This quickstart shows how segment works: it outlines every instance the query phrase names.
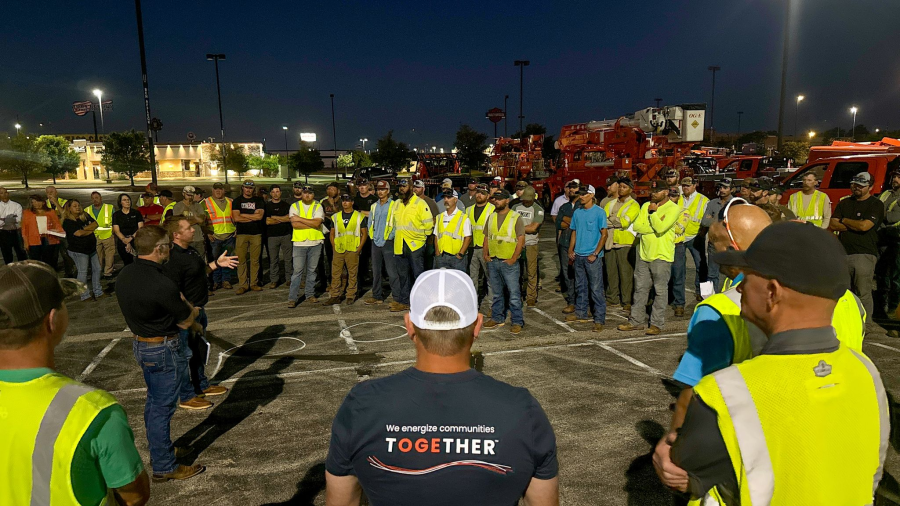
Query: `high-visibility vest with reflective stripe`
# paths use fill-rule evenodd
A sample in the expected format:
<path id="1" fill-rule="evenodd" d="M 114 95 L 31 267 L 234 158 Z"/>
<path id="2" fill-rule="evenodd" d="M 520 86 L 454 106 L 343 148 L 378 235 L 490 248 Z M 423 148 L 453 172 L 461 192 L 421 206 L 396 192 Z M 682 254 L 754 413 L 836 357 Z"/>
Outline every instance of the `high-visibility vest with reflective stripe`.
<path id="1" fill-rule="evenodd" d="M 679 218 L 673 226 L 673 229 L 675 233 L 675 238 L 674 243 L 679 244 L 685 242 L 686 231 L 689 220 L 689 215 L 687 210 L 683 205 L 683 197 L 679 197 L 679 205 L 681 208 Z"/>
<path id="2" fill-rule="evenodd" d="M 811 197 L 807 206 L 803 207 L 803 192 L 797 192 L 791 195 L 789 199 L 789 209 L 796 215 L 798 219 L 804 220 L 820 228 L 824 219 L 825 205 L 826 196 L 822 191 L 815 190 Z"/>
<path id="3" fill-rule="evenodd" d="M 489 256 L 505 260 L 513 257 L 517 245 L 518 239 L 515 232 L 515 226 L 520 216 L 517 212 L 509 210 L 502 224 L 498 224 L 498 213 L 492 213 L 488 224 L 490 234 L 489 237 Z M 499 229 L 500 225 L 503 229 Z"/>
<path id="4" fill-rule="evenodd" d="M 494 212 L 495 208 L 492 204 L 486 203 L 478 220 L 475 219 L 475 211 L 477 204 L 466 209 L 466 213 L 472 225 L 473 237 L 473 246 L 479 248 L 483 247 L 485 236 L 484 231 L 488 218 Z"/>
<path id="5" fill-rule="evenodd" d="M 94 211 L 93 205 L 87 206 L 86 211 L 98 224 L 98 226 L 94 231 L 95 236 L 99 240 L 109 239 L 112 235 L 112 221 L 113 207 L 109 204 L 102 204 L 99 213 L 95 214 Z"/>
<path id="6" fill-rule="evenodd" d="M 750 333 L 750 325 L 741 315 L 740 295 L 735 287 L 725 292 L 715 294 L 705 299 L 697 305 L 697 308 L 708 306 L 717 312 L 730 331 L 733 342 L 733 356 L 730 364 L 737 364 L 753 357 L 753 348 Z"/>
<path id="7" fill-rule="evenodd" d="M 838 300 L 834 312 L 832 324 L 836 331 L 837 338 L 845 345 L 852 350 L 862 354 L 862 345 L 865 334 L 865 324 L 867 317 L 866 311 L 861 301 L 858 297 L 848 289 L 843 296 Z"/>
<path id="8" fill-rule="evenodd" d="M 72 484 L 72 461 L 81 438 L 99 413 L 104 409 L 117 403 L 116 399 L 107 392 L 89 387 L 57 373 L 51 373 L 24 383 L 0 382 L 0 445 L 3 449 L 0 457 L 0 505 L 41 505 L 60 506 L 79 505 Z"/>
<path id="9" fill-rule="evenodd" d="M 468 219 L 465 213 L 454 208 L 454 212 L 450 220 L 449 224 L 445 226 L 443 218 L 445 213 L 439 215 L 437 223 L 437 233 L 436 238 L 441 252 L 453 255 L 457 255 L 461 249 L 465 238 L 464 233 L 464 226 Z"/>
<path id="10" fill-rule="evenodd" d="M 324 235 L 320 228 L 312 229 L 313 228 L 301 229 L 294 228 L 292 234 L 292 242 L 298 242 L 324 240 Z M 306 219 L 313 219 L 316 211 L 321 205 L 319 202 L 314 201 L 305 208 L 302 201 L 297 201 L 292 205 L 299 217 Z"/>
<path id="11" fill-rule="evenodd" d="M 175 202 L 170 202 L 170 203 L 166 205 L 162 213 L 162 215 L 160 219 L 160 226 L 164 225 L 166 218 L 166 214 L 171 210 L 172 210 L 177 203 Z M 230 207 L 230 203 L 229 201 L 229 205 Z"/>
<path id="12" fill-rule="evenodd" d="M 685 234 L 688 237 L 692 237 L 697 235 L 699 231 L 701 221 L 706 209 L 709 199 L 698 192 L 695 192 L 695 197 L 687 209 L 688 219 Z"/>
<path id="13" fill-rule="evenodd" d="M 631 228 L 631 224 L 635 221 L 640 211 L 640 206 L 634 198 L 629 197 L 627 201 L 620 207 L 617 213 L 621 227 L 613 230 L 613 240 L 615 244 L 625 244 L 630 245 L 634 243 L 636 235 Z M 617 202 L 616 198 L 607 203 L 605 210 L 607 217 L 611 216 L 613 205 Z"/>
<path id="14" fill-rule="evenodd" d="M 884 203 L 888 201 L 890 197 L 894 196 L 894 192 L 900 192 L 900 190 L 892 190 L 883 192 L 879 195 L 879 199 Z M 896 207 L 898 202 L 900 198 L 897 198 L 888 205 L 885 210 L 885 215 Z M 883 222 L 884 226 L 889 227 L 900 227 L 900 221 L 890 224 Z"/>
<path id="15" fill-rule="evenodd" d="M 142 207 L 148 205 L 145 201 L 143 197 L 140 197 L 139 202 L 139 206 Z M 154 204 L 159 204 L 159 198 L 158 196 L 154 196 L 153 201 Z"/>
<path id="16" fill-rule="evenodd" d="M 397 206 L 398 200 L 389 200 L 389 207 L 385 225 L 384 236 L 384 240 L 388 240 L 393 229 L 394 225 L 394 216 Z M 374 237 L 374 222 L 375 210 L 378 202 L 371 204 L 369 219 L 368 220 L 368 230 L 370 238 Z"/>
<path id="17" fill-rule="evenodd" d="M 763 355 L 723 369 L 705 377 L 694 387 L 694 393 L 717 414 L 717 421 L 737 477 L 741 505 L 864 505 L 873 503 L 874 492 L 881 478 L 890 429 L 887 399 L 878 370 L 865 356 L 842 345 L 831 353 Z"/>
<path id="18" fill-rule="evenodd" d="M 232 199 L 226 197 L 226 208 L 223 210 L 219 208 L 213 197 L 207 197 L 204 201 L 211 222 L 213 226 L 213 233 L 219 235 L 233 233 L 236 229 L 232 216 Z"/>
<path id="19" fill-rule="evenodd" d="M 359 248 L 361 233 L 361 227 L 362 215 L 357 211 L 353 211 L 347 225 L 345 226 L 340 212 L 334 214 L 332 218 L 335 225 L 335 231 L 334 250 L 338 253 L 343 253 L 347 251 L 355 252 Z"/>
<path id="20" fill-rule="evenodd" d="M 398 200 L 397 208 L 394 217 L 394 227 L 395 233 L 394 254 L 403 254 L 404 243 L 408 246 L 411 251 L 416 251 L 425 245 L 426 238 L 433 231 L 434 223 L 430 209 L 426 202 L 413 194 L 408 202 L 404 204 L 402 200 Z"/>

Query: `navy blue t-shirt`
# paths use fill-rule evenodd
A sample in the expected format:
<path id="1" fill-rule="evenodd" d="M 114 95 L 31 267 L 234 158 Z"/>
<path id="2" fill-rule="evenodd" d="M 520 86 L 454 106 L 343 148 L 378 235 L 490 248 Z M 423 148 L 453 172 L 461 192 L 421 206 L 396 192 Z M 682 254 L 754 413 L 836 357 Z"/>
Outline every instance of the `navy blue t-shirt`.
<path id="1" fill-rule="evenodd" d="M 555 435 L 544 411 L 527 389 L 510 386 L 472 369 L 457 374 L 432 374 L 411 368 L 395 375 L 358 384 L 348 394 L 333 421 L 331 441 L 326 464 L 327 472 L 337 476 L 356 475 L 372 506 L 467 505 L 516 505 L 532 478 L 553 479 L 558 471 Z"/>

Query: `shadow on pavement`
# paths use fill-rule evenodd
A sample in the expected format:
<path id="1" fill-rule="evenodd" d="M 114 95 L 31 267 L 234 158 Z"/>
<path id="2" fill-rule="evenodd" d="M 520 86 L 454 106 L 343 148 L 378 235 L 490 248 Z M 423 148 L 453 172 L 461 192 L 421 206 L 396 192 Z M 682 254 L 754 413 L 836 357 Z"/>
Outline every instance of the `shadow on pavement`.
<path id="1" fill-rule="evenodd" d="M 239 347 L 230 355 L 226 359 L 220 370 L 216 373 L 214 378 L 210 378 L 212 383 L 219 383 L 232 377 L 271 351 L 285 330 L 285 326 L 280 324 L 268 326 L 260 332 L 250 337 L 244 344 Z"/>
<path id="2" fill-rule="evenodd" d="M 648 453 L 639 456 L 632 461 L 625 473 L 626 482 L 624 490 L 627 494 L 627 506 L 662 506 L 685 505 L 686 501 L 676 497 L 661 483 L 653 467 L 652 459 L 655 447 L 665 433 L 665 428 L 655 421 L 644 420 L 637 423 L 635 427 L 638 433 L 649 445 Z"/>
<path id="3" fill-rule="evenodd" d="M 319 462 L 310 467 L 301 480 L 297 485 L 297 490 L 293 496 L 286 501 L 277 503 L 267 503 L 260 506 L 313 506 L 316 498 L 325 488 L 325 475 L 326 467 L 324 462 Z"/>

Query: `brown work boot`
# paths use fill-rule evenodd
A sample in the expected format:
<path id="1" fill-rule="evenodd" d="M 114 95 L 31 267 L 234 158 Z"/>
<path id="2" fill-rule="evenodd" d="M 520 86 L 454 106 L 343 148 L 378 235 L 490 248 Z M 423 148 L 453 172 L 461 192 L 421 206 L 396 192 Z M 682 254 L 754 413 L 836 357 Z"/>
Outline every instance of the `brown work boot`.
<path id="1" fill-rule="evenodd" d="M 602 332 L 604 325 L 600 323 L 595 323 L 593 327 L 593 332 L 598 333 Z"/>
<path id="2" fill-rule="evenodd" d="M 326 305 L 331 305 L 340 304 L 341 300 L 340 297 L 330 297 L 321 304 Z"/>
<path id="3" fill-rule="evenodd" d="M 695 299 L 698 303 L 703 301 L 703 298 L 701 294 L 699 293 L 695 293 Z"/>
<path id="4" fill-rule="evenodd" d="M 522 331 L 523 327 L 522 325 L 514 324 L 510 327 L 510 332 L 513 334 L 518 334 Z"/>
<path id="5" fill-rule="evenodd" d="M 204 410 L 209 408 L 213 406 L 213 403 L 200 397 L 196 397 L 187 401 L 183 401 L 179 402 L 179 407 L 190 410 Z"/>
<path id="6" fill-rule="evenodd" d="M 574 314 L 570 314 L 566 316 L 565 321 L 569 322 L 588 323 L 593 321 L 589 316 L 581 317 Z"/>
<path id="7" fill-rule="evenodd" d="M 200 474 L 206 470 L 205 466 L 197 464 L 189 466 L 179 465 L 173 472 L 161 475 L 153 474 L 152 481 L 157 482 L 165 482 L 171 480 L 185 480 Z"/>
<path id="8" fill-rule="evenodd" d="M 384 300 L 378 299 L 374 297 L 369 297 L 364 300 L 365 305 L 374 305 L 383 304 Z"/>
<path id="9" fill-rule="evenodd" d="M 355 303 L 356 299 L 355 297 L 348 297 L 345 302 L 347 305 L 351 305 Z"/>
<path id="10" fill-rule="evenodd" d="M 235 292 L 235 295 L 241 295 L 247 292 L 248 290 L 248 288 L 244 286 L 240 286 Z"/>
<path id="11" fill-rule="evenodd" d="M 273 282 L 266 286 L 270 289 L 274 289 L 278 287 L 280 285 L 276 282 Z"/>
<path id="12" fill-rule="evenodd" d="M 223 281 L 221 285 L 221 288 L 224 289 L 232 289 L 232 284 L 228 281 Z"/>
<path id="13" fill-rule="evenodd" d="M 483 328 L 485 328 L 489 329 L 501 327 L 505 325 L 505 322 L 497 322 L 491 319 L 487 319 L 483 324 Z"/>
<path id="14" fill-rule="evenodd" d="M 644 334 L 653 336 L 654 335 L 658 335 L 661 333 L 661 329 L 659 327 L 652 325 L 650 325 Z"/>
<path id="15" fill-rule="evenodd" d="M 684 307 L 678 306 L 674 308 L 674 316 L 677 317 L 683 317 L 685 312 L 684 311 Z"/>
<path id="16" fill-rule="evenodd" d="M 318 298 L 313 296 L 304 300 L 304 304 L 314 304 L 319 303 L 319 299 Z"/>
<path id="17" fill-rule="evenodd" d="M 221 386 L 217 385 L 213 385 L 202 391 L 207 396 L 214 396 L 223 395 L 228 392 L 228 388 Z"/>
<path id="18" fill-rule="evenodd" d="M 409 305 L 396 302 L 392 302 L 390 306 L 390 311 L 393 312 L 399 312 L 408 311 L 409 309 Z"/>
<path id="19" fill-rule="evenodd" d="M 262 289 L 263 288 L 257 285 L 251 285 L 250 288 L 251 291 L 261 291 Z"/>
<path id="20" fill-rule="evenodd" d="M 528 307 L 535 307 L 536 305 L 536 300 L 532 300 L 534 299 L 526 301 L 527 308 Z"/>
<path id="21" fill-rule="evenodd" d="M 297 301 L 295 300 L 290 300 L 287 305 L 288 308 L 295 308 L 297 305 Z"/>
<path id="22" fill-rule="evenodd" d="M 212 286 L 212 290 L 214 291 L 222 288 L 222 283 L 216 283 Z"/>
<path id="23" fill-rule="evenodd" d="M 632 306 L 630 305 L 632 304 L 623 304 L 622 309 L 626 314 L 630 314 Z"/>
<path id="24" fill-rule="evenodd" d="M 645 327 L 641 326 L 634 325 L 630 322 L 622 324 L 620 324 L 617 328 L 617 330 L 622 331 L 628 331 L 643 330 L 644 328 Z"/>
<path id="25" fill-rule="evenodd" d="M 561 311 L 565 314 L 570 314 L 575 312 L 575 306 L 571 304 L 568 305 Z"/>

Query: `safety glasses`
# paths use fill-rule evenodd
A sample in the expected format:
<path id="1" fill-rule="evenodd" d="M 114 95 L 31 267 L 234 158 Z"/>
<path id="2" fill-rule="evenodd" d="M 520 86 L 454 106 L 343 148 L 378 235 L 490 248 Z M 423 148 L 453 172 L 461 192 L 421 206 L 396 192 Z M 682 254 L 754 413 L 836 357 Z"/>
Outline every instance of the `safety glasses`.
<path id="1" fill-rule="evenodd" d="M 731 246 L 736 250 L 742 250 L 736 242 L 730 229 L 728 214 L 730 209 L 736 202 L 740 202 L 741 204 L 750 205 L 744 198 L 737 197 L 730 200 L 726 205 L 723 211 L 723 223 L 727 233 L 729 237 Z"/>

